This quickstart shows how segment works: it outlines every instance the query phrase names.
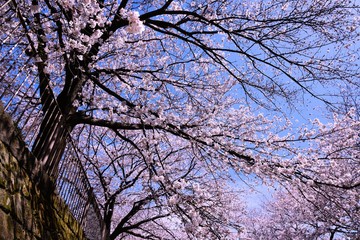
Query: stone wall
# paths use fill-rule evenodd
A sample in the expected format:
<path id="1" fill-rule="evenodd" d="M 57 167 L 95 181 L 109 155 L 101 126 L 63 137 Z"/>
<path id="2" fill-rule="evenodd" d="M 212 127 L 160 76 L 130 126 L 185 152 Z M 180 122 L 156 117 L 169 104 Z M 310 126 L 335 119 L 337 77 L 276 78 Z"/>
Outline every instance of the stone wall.
<path id="1" fill-rule="evenodd" d="M 0 103 L 0 240 L 10 240 L 15 239 L 28 240 L 26 239 L 57 240 L 86 239 L 84 235 L 83 231 L 78 223 L 73 217 L 69 210 L 62 200 L 52 190 L 49 186 L 42 184 L 35 184 L 31 175 L 33 167 L 34 161 L 32 157 L 18 133 L 9 116 L 3 112 L 3 109 Z"/>

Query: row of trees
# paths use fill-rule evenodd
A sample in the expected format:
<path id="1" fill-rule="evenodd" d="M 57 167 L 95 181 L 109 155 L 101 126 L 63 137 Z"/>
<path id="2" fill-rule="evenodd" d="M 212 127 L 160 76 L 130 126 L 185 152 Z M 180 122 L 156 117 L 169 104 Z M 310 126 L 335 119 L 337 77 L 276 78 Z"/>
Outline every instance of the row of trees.
<path id="1" fill-rule="evenodd" d="M 40 124 L 36 146 L 48 146 L 33 151 L 43 165 L 54 148 L 65 152 L 64 138 L 57 132 L 68 131 L 72 135 L 100 202 L 106 228 L 102 239 L 235 239 L 244 234 L 251 238 L 306 239 L 329 235 L 335 238 L 335 231 L 352 237 L 359 236 L 359 187 L 358 124 L 351 114 L 335 119 L 333 125 L 324 126 L 317 122 L 309 131 L 291 131 L 287 113 L 299 104 L 302 97 L 309 96 L 340 112 L 341 88 L 353 89 L 359 85 L 358 29 L 359 7 L 352 1 L 326 0 L 269 0 L 243 1 L 229 0 L 167 1 L 49 0 L 4 0 L 0 3 L 1 71 L 1 84 L 34 86 L 33 90 L 17 93 L 27 101 L 25 115 L 36 116 L 42 110 L 45 120 Z M 253 213 L 251 219 L 242 201 L 243 189 L 237 188 L 231 183 L 246 174 L 255 174 L 266 184 L 280 184 L 285 187 L 268 207 L 269 213 L 257 223 Z M 64 120 L 53 119 L 48 123 L 47 114 L 55 104 L 59 106 Z M 39 107 L 33 100 L 35 90 L 42 103 Z M 291 208 L 283 208 L 284 204 L 295 206 Z"/>
<path id="2" fill-rule="evenodd" d="M 354 115 L 354 110 L 343 117 L 335 117 L 333 122 L 325 125 L 319 122 L 315 123 L 318 128 L 309 147 L 299 152 L 297 162 L 299 171 L 306 172 L 306 177 L 301 179 L 296 178 L 282 185 L 281 191 L 276 191 L 273 199 L 265 204 L 263 211 L 259 211 L 246 220 L 250 223 L 247 227 L 248 235 L 252 240 L 261 237 L 268 239 L 359 239 L 360 223 L 360 198 L 359 149 L 359 132 L 360 122 L 355 120 L 358 116 Z"/>

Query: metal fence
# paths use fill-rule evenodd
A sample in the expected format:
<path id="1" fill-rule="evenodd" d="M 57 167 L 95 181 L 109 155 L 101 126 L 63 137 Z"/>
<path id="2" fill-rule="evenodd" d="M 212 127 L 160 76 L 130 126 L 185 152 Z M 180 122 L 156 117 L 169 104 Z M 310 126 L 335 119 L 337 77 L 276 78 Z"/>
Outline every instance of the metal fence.
<path id="1" fill-rule="evenodd" d="M 39 134 L 54 134 L 52 133 L 40 133 L 41 126 L 44 126 L 44 120 L 52 124 L 64 124 L 64 119 L 54 97 L 48 97 L 48 99 L 41 99 L 39 88 L 37 84 L 26 76 L 16 75 L 11 79 L 4 80 L 0 72 L 0 99 L 3 103 L 5 111 L 11 115 L 14 123 L 21 132 L 29 150 L 36 148 L 42 150 L 50 147 L 54 149 L 49 155 L 44 168 L 56 186 L 56 190 L 70 209 L 75 219 L 80 223 L 83 228 L 87 238 L 96 240 L 101 238 L 103 222 L 96 198 L 93 191 L 82 163 L 75 144 L 66 128 L 60 126 L 61 131 L 57 133 L 64 141 L 66 145 L 65 149 L 49 146 L 54 143 L 44 143 L 40 146 L 36 146 L 39 142 L 35 140 L 40 137 Z M 44 105 L 51 103 L 52 106 L 48 112 L 44 111 Z M 51 119 L 57 119 L 56 123 Z"/>

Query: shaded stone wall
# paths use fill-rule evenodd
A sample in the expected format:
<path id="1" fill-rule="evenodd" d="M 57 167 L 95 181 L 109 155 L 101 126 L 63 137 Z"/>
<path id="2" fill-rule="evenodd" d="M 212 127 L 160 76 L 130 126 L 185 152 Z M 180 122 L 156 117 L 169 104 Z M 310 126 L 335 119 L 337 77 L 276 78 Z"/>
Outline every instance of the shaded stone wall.
<path id="1" fill-rule="evenodd" d="M 69 210 L 59 196 L 54 193 L 50 187 L 45 184 L 35 184 L 31 175 L 34 163 L 33 158 L 27 149 L 24 143 L 19 136 L 18 131 L 7 114 L 4 114 L 2 107 L 0 103 L 0 240 L 8 240 L 17 239 L 25 240 L 29 239 L 54 240 L 69 240 L 74 239 L 78 240 L 86 239 L 84 235 L 83 231 L 78 223 L 73 217 Z"/>

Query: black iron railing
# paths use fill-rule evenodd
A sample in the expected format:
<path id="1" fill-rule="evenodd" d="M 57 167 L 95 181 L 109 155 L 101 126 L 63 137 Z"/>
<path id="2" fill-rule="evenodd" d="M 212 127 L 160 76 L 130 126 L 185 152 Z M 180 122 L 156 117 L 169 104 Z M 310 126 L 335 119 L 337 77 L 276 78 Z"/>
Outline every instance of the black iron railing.
<path id="1" fill-rule="evenodd" d="M 41 171 L 45 169 L 47 174 L 56 186 L 56 190 L 67 205 L 75 218 L 82 226 L 88 239 L 100 239 L 103 226 L 103 222 L 96 198 L 89 181 L 80 156 L 68 130 L 65 125 L 65 120 L 54 97 L 49 97 L 44 100 L 40 94 L 39 87 L 36 82 L 21 74 L 17 74 L 11 79 L 2 77 L 0 72 L 0 99 L 4 106 L 5 111 L 10 114 L 15 124 L 21 132 L 25 142 L 30 150 L 37 149 L 41 152 L 46 152 L 45 149 L 52 149 L 47 156 L 42 156 L 43 160 Z M 66 145 L 64 148 L 58 147 L 51 145 L 56 143 L 36 141 L 47 134 L 58 134 Z M 56 132 L 51 132 L 41 131 L 41 128 L 50 124 L 54 126 L 53 129 L 61 129 Z M 44 111 L 44 105 L 52 106 L 46 111 Z"/>

